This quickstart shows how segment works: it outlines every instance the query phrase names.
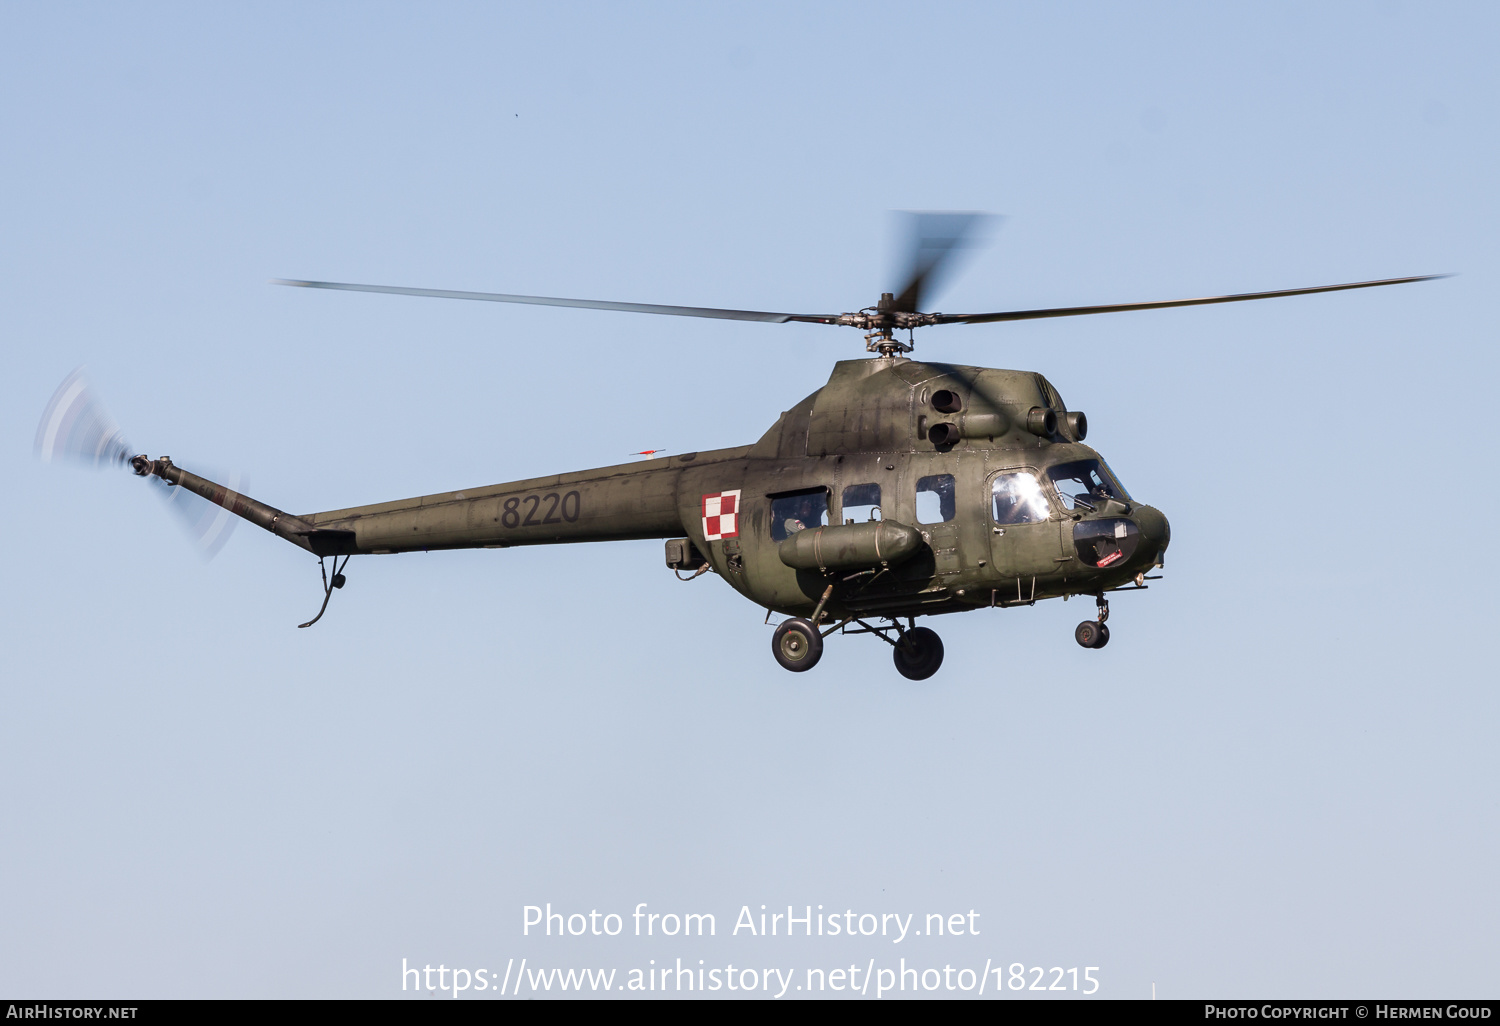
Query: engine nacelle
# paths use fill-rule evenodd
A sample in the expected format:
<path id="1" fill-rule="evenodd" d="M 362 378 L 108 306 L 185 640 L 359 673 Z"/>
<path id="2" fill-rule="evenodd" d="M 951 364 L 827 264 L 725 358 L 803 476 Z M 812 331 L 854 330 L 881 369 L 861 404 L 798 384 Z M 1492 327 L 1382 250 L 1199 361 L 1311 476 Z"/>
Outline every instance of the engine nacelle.
<path id="1" fill-rule="evenodd" d="M 1058 420 L 1055 411 L 1049 408 L 1037 407 L 1032 407 L 1026 417 L 1026 429 L 1030 432 L 1041 437 L 1050 437 L 1057 433 Z"/>
<path id="2" fill-rule="evenodd" d="M 1070 440 L 1076 442 L 1081 442 L 1085 440 L 1088 429 L 1087 417 L 1084 413 L 1075 411 L 1067 413 L 1064 418 L 1065 433 Z"/>

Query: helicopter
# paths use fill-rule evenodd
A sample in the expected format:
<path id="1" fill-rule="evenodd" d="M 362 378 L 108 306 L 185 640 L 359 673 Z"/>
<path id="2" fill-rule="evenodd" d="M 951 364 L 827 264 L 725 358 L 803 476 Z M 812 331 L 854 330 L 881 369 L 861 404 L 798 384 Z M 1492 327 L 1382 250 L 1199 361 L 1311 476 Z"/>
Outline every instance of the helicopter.
<path id="1" fill-rule="evenodd" d="M 322 579 L 323 605 L 303 629 L 321 620 L 354 555 L 662 538 L 665 565 L 684 581 L 712 572 L 770 615 L 782 614 L 770 646 L 779 666 L 802 673 L 818 665 L 830 635 L 869 634 L 890 644 L 897 672 L 914 682 L 934 676 L 945 658 L 940 636 L 916 618 L 1079 596 L 1095 598 L 1096 617 L 1077 624 L 1073 639 L 1085 649 L 1107 646 L 1110 595 L 1147 590 L 1162 568 L 1172 533 L 1165 514 L 1131 495 L 1100 453 L 1086 444 L 1089 424 L 1042 374 L 913 359 L 915 329 L 1204 305 L 1392 285 L 1445 277 L 1430 275 L 1179 300 L 965 314 L 923 312 L 922 300 L 957 253 L 972 246 L 986 214 L 914 214 L 907 280 L 872 306 L 839 314 L 797 314 L 284 279 L 273 283 L 296 287 L 773 323 L 801 322 L 854 328 L 864 333 L 866 358 L 837 361 L 825 386 L 791 406 L 752 444 L 710 451 L 636 453 L 644 461 L 315 513 L 292 515 L 174 464 L 169 457 L 134 453 L 82 380 L 65 380 L 42 417 L 37 444 L 44 456 L 67 451 L 99 463 L 118 463 L 161 485 L 191 493 L 317 556 Z"/>

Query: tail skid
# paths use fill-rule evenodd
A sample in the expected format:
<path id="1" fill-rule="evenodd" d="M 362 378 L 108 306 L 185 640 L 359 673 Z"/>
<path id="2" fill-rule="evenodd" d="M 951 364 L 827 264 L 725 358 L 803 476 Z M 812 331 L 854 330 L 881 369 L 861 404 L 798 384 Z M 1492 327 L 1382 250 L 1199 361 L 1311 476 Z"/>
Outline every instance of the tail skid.
<path id="1" fill-rule="evenodd" d="M 298 625 L 299 629 L 310 627 L 319 621 L 326 610 L 333 590 L 343 588 L 347 580 L 341 569 L 346 567 L 351 556 L 345 555 L 341 565 L 338 556 L 333 556 L 334 572 L 330 578 L 326 571 L 323 556 L 319 560 L 320 573 L 322 576 L 325 595 L 323 602 L 317 615 L 309 621 Z"/>

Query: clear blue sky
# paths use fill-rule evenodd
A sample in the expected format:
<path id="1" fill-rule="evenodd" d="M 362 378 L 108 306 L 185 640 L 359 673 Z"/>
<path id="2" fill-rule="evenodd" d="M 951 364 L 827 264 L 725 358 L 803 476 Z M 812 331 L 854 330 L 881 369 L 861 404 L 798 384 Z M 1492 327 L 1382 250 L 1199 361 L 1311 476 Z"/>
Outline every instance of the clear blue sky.
<path id="1" fill-rule="evenodd" d="M 1107 996 L 1497 996 L 1496 554 L 1483 518 L 1495 507 L 1497 12 L 1493 4 L 1382 4 L 112 5 L 9 3 L 0 9 L 1 436 L 9 459 L 0 546 L 0 992 L 42 996 L 400 996 L 400 960 L 503 970 L 506 959 L 626 968 L 678 958 L 814 967 L 905 955 L 924 964 L 1096 965 Z M 205 565 L 139 481 L 34 461 L 35 420 L 59 379 L 84 363 L 137 447 L 185 464 L 245 472 L 257 498 L 299 513 L 617 462 L 638 449 L 692 450 L 748 443 L 861 348 L 855 332 L 275 289 L 267 278 L 300 277 L 763 309 L 852 311 L 892 286 L 889 209 L 974 209 L 1008 216 L 995 241 L 933 305 L 977 310 L 1157 299 L 1453 271 L 1444 282 L 1236 306 L 927 331 L 917 355 L 1047 373 L 1134 495 L 1166 511 L 1175 534 L 1163 582 L 1115 602 L 1110 648 L 1084 652 L 1070 632 L 1092 609 L 1080 602 L 942 618 L 947 664 L 923 685 L 899 678 L 878 641 L 837 638 L 812 674 L 779 670 L 759 611 L 712 577 L 679 585 L 654 543 L 358 558 L 323 624 L 298 632 L 321 598 L 311 557 L 246 525 Z M 906 949 L 824 937 L 771 949 L 724 933 L 742 904 L 889 912 L 980 911 L 983 935 Z M 521 938 L 522 905 L 715 912 L 721 928 L 712 944 Z"/>

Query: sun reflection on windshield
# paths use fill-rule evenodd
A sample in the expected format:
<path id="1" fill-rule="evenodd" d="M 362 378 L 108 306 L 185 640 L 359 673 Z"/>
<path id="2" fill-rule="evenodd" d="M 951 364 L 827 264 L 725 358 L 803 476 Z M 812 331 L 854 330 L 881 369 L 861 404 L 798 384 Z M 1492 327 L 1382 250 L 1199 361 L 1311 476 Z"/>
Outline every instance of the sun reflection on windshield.
<path id="1" fill-rule="evenodd" d="M 993 480 L 992 492 L 995 523 L 1000 525 L 1032 523 L 1047 520 L 1050 514 L 1050 506 L 1035 475 L 1028 472 L 1001 474 Z"/>

